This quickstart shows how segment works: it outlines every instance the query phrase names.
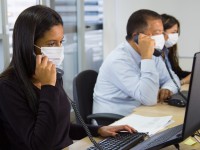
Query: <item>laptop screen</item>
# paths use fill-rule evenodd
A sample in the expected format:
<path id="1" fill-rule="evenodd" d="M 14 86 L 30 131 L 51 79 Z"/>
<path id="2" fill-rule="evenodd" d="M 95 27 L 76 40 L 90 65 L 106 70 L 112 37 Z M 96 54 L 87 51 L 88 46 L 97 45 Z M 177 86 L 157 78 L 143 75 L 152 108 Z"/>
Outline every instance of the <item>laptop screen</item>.
<path id="1" fill-rule="evenodd" d="M 196 53 L 194 56 L 193 63 L 192 72 L 190 82 L 189 92 L 188 99 L 188 103 L 186 107 L 186 111 L 184 123 L 183 130 L 183 137 L 184 139 L 192 135 L 198 130 L 200 129 L 200 53 Z"/>

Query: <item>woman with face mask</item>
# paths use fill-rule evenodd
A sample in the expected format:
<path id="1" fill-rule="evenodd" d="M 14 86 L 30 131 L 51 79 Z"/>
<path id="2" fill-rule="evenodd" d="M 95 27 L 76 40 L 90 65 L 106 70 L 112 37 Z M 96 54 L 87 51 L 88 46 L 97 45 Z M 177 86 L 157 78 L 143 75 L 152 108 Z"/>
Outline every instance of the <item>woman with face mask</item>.
<path id="1" fill-rule="evenodd" d="M 162 14 L 162 20 L 164 28 L 165 42 L 165 48 L 166 46 L 165 50 L 164 48 L 165 58 L 169 67 L 176 73 L 179 78 L 182 85 L 184 84 L 188 84 L 190 81 L 190 72 L 186 71 L 183 71 L 179 65 L 179 63 L 177 53 L 177 44 L 180 32 L 180 24 L 178 20 L 174 17 L 166 14 Z"/>
<path id="2" fill-rule="evenodd" d="M 86 133 L 80 125 L 70 123 L 70 106 L 69 99 L 63 88 L 62 77 L 58 78 L 56 69 L 61 63 L 64 57 L 62 43 L 64 34 L 63 27 L 63 22 L 59 14 L 50 8 L 41 5 L 37 5 L 28 8 L 19 15 L 14 26 L 13 35 L 13 54 L 12 59 L 8 67 L 0 75 L 0 149 L 7 150 L 59 150 L 72 144 L 72 140 L 80 139 L 86 136 Z M 88 126 L 93 136 L 115 136 L 120 130 L 126 130 L 129 132 L 134 132 L 135 130 L 129 126 L 125 125 L 119 126 Z"/>

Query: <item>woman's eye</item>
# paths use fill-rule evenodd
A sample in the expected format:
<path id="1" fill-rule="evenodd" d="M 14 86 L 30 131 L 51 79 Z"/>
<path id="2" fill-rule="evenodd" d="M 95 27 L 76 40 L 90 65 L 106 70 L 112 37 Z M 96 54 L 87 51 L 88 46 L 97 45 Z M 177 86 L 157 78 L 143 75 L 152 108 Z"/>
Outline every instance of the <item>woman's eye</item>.
<path id="1" fill-rule="evenodd" d="M 61 40 L 60 43 L 61 44 L 65 43 L 65 40 Z"/>
<path id="2" fill-rule="evenodd" d="M 65 41 L 63 40 L 59 41 L 48 41 L 50 42 L 45 45 L 48 47 L 57 47 L 58 45 L 58 47 L 62 45 Z"/>
<path id="3" fill-rule="evenodd" d="M 49 42 L 48 47 L 52 47 L 55 46 L 55 43 L 50 43 Z"/>

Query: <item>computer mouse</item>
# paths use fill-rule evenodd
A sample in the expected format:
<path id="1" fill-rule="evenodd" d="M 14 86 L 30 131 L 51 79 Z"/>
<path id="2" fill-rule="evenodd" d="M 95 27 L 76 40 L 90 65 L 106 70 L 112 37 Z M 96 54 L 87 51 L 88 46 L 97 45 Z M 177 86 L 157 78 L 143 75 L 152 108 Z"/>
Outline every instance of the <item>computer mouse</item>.
<path id="1" fill-rule="evenodd" d="M 172 99 L 170 99 L 167 101 L 169 105 L 175 106 L 178 107 L 185 107 L 186 105 L 186 101 L 185 101 L 182 99 L 170 98 Z"/>

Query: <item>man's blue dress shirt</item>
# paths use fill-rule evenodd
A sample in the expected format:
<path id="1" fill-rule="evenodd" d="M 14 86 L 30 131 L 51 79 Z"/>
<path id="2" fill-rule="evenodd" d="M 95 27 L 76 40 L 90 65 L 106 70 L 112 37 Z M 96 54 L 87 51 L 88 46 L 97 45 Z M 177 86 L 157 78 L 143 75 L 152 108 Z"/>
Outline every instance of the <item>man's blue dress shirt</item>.
<path id="1" fill-rule="evenodd" d="M 153 56 L 152 59 L 144 59 L 142 60 L 140 55 L 134 50 L 128 42 L 125 42 L 120 45 L 113 51 L 107 57 L 100 68 L 98 76 L 93 95 L 94 99 L 93 106 L 93 113 L 100 113 L 102 112 L 119 114 L 123 115 L 127 115 L 131 113 L 133 109 L 141 105 L 154 105 L 157 103 L 157 99 L 159 88 L 168 89 L 174 93 L 177 93 L 178 89 L 177 88 L 171 79 L 164 63 L 161 57 L 157 57 Z M 174 78 L 180 87 L 180 82 L 177 76 L 172 72 L 173 76 L 177 78 Z"/>

